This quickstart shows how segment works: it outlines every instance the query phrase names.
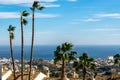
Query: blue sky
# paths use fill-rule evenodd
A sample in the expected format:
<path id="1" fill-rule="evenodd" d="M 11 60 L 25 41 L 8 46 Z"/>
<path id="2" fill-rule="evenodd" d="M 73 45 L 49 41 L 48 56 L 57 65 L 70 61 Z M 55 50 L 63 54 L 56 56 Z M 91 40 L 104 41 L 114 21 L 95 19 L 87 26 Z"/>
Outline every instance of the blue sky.
<path id="1" fill-rule="evenodd" d="M 35 20 L 35 45 L 53 45 L 60 44 L 64 42 L 70 42 L 76 45 L 120 45 L 120 0 L 40 0 L 41 4 L 42 5 L 46 7 L 44 10 L 40 11 L 36 11 Z M 0 45 L 9 45 L 9 37 L 7 29 L 10 24 L 16 26 L 15 34 L 15 38 L 13 41 L 14 45 L 19 45 L 21 44 L 20 37 L 20 12 L 26 10 L 31 14 L 30 6 L 32 5 L 33 0 L 0 0 L 0 35 L 1 37 L 0 41 Z M 25 45 L 30 45 L 31 43 L 31 15 L 26 19 L 28 20 L 28 25 L 24 27 L 25 41 Z"/>

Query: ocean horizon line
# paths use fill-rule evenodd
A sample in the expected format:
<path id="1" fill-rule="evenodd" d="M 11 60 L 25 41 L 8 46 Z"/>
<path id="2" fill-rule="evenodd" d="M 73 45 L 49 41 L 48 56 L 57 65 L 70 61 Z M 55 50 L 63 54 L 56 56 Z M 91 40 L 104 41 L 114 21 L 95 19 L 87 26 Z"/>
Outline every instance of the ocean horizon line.
<path id="1" fill-rule="evenodd" d="M 73 46 L 120 46 L 120 44 L 73 44 Z M 49 45 L 46 44 L 44 45 L 33 45 L 36 46 L 57 46 L 62 44 L 47 44 Z M 0 45 L 0 47 L 3 46 L 11 46 L 9 45 Z M 22 46 L 20 45 L 14 45 L 13 43 L 13 47 L 16 46 Z M 26 46 L 32 46 L 30 45 L 23 45 Z"/>
<path id="2" fill-rule="evenodd" d="M 80 45 L 78 46 L 73 46 L 73 51 L 74 51 L 78 52 L 77 57 L 81 55 L 81 54 L 85 52 L 88 53 L 89 56 L 95 58 L 100 58 L 98 57 L 103 58 L 104 58 L 108 56 L 113 56 L 118 53 L 120 53 L 120 46 L 118 45 L 110 45 L 112 46 L 107 45 L 103 46 L 104 45 L 100 46 L 92 45 L 88 45 L 84 46 Z M 57 46 L 53 46 L 47 45 L 49 46 L 45 45 L 47 46 L 34 46 L 33 60 L 34 59 L 42 59 L 49 60 L 54 59 L 54 52 Z M 5 57 L 10 58 L 10 50 L 9 46 L 0 46 L 0 58 L 1 58 Z M 13 46 L 14 54 L 15 59 L 20 59 L 21 53 L 21 46 Z M 25 59 L 29 59 L 30 50 L 30 46 L 25 46 L 24 49 L 24 57 Z"/>

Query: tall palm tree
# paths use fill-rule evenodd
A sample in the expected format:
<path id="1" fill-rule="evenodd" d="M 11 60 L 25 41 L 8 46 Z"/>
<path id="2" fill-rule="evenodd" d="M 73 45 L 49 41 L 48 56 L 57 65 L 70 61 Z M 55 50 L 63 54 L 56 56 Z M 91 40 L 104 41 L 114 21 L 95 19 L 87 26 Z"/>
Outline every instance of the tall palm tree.
<path id="1" fill-rule="evenodd" d="M 93 63 L 94 59 L 92 58 L 88 58 L 90 57 L 86 54 L 88 53 L 83 53 L 82 56 L 79 57 L 79 60 L 75 61 L 73 65 L 73 67 L 75 67 L 77 71 L 80 69 L 84 70 L 83 71 L 83 80 L 85 80 L 86 74 L 87 69 L 90 68 L 95 69 L 96 65 Z"/>
<path id="2" fill-rule="evenodd" d="M 24 59 L 24 30 L 23 26 L 27 24 L 28 23 L 26 19 L 22 17 L 26 17 L 30 14 L 26 11 L 22 11 L 24 12 L 21 12 L 20 18 L 21 26 L 21 80 L 23 80 L 23 67 L 24 61 L 23 63 Z"/>
<path id="3" fill-rule="evenodd" d="M 116 64 L 120 66 L 120 54 L 116 54 L 114 57 L 114 64 Z"/>
<path id="4" fill-rule="evenodd" d="M 16 80 L 15 69 L 14 59 L 14 55 L 12 45 L 12 41 L 14 38 L 14 33 L 13 33 L 15 29 L 15 27 L 11 25 L 10 24 L 8 30 L 9 32 L 10 45 L 10 49 L 12 61 L 13 68 L 14 80 Z"/>
<path id="5" fill-rule="evenodd" d="M 33 53 L 34 40 L 34 15 L 35 17 L 34 13 L 35 15 L 35 10 L 38 9 L 38 10 L 42 10 L 44 7 L 40 5 L 39 1 L 34 1 L 32 7 L 30 8 L 32 11 L 32 38 L 31 47 L 30 60 L 30 67 L 29 76 L 29 80 L 30 80 L 31 72 L 32 61 Z"/>
<path id="6" fill-rule="evenodd" d="M 54 60 L 55 65 L 56 64 L 60 61 L 62 61 L 62 72 L 61 79 L 63 80 L 67 80 L 66 75 L 66 62 L 72 60 L 76 59 L 75 58 L 75 56 L 77 53 L 73 51 L 71 51 L 73 46 L 71 43 L 64 43 L 60 46 L 61 45 L 57 46 L 57 47 L 55 51 L 54 52 L 55 59 Z"/>

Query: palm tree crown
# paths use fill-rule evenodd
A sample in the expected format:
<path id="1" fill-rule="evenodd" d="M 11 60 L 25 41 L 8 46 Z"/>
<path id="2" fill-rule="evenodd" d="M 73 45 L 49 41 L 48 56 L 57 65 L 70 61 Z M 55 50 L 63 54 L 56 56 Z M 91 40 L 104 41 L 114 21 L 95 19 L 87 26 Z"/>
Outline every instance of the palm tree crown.
<path id="1" fill-rule="evenodd" d="M 114 57 L 114 63 L 119 65 L 120 67 L 120 54 L 116 54 Z"/>
<path id="2" fill-rule="evenodd" d="M 41 10 L 46 7 L 40 5 L 39 2 L 40 1 L 34 1 L 34 2 L 31 8 L 29 8 L 33 11 L 36 9 Z"/>
<path id="3" fill-rule="evenodd" d="M 29 14 L 25 9 L 21 14 L 22 16 L 27 17 Z"/>
<path id="4" fill-rule="evenodd" d="M 73 51 L 72 50 L 73 45 L 70 43 L 64 43 L 60 46 L 61 45 L 57 46 L 57 47 L 55 51 L 54 52 L 55 59 L 54 60 L 55 65 L 56 64 L 60 61 L 62 61 L 62 73 L 61 78 L 62 80 L 66 80 L 67 76 L 66 78 L 66 61 L 74 60 L 75 58 L 75 56 L 77 53 Z"/>
<path id="5" fill-rule="evenodd" d="M 75 59 L 75 55 L 78 54 L 74 51 L 71 51 L 73 46 L 71 43 L 63 43 L 61 47 L 60 45 L 58 46 L 57 47 L 55 52 L 54 50 L 54 54 L 55 58 L 54 61 L 55 64 L 60 61 L 65 60 L 69 60 L 67 61 L 74 60 Z"/>
<path id="6" fill-rule="evenodd" d="M 22 21 L 21 19 L 22 24 L 26 25 L 28 23 L 26 19 L 22 17 L 27 17 L 29 14 L 26 10 L 22 12 L 21 15 L 21 17 Z"/>
<path id="7" fill-rule="evenodd" d="M 13 39 L 14 39 L 14 35 L 13 31 L 15 30 L 15 27 L 11 25 L 10 24 L 8 30 L 10 33 L 10 38 Z"/>
<path id="8" fill-rule="evenodd" d="M 74 62 L 73 67 L 75 67 L 77 71 L 80 69 L 84 70 L 83 71 L 83 80 L 85 80 L 86 70 L 89 68 L 95 70 L 96 69 L 96 65 L 93 63 L 94 59 L 92 58 L 88 58 L 90 57 L 86 54 L 88 53 L 83 53 L 82 56 L 80 56 L 78 60 Z"/>

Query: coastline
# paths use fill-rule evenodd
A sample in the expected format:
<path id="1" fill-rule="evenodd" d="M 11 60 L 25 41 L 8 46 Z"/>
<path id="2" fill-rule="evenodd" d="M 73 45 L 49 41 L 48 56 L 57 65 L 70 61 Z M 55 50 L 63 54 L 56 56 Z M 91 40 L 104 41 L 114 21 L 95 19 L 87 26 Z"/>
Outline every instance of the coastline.
<path id="1" fill-rule="evenodd" d="M 98 57 L 102 58 L 106 58 L 108 56 L 113 56 L 118 53 L 120 52 L 120 46 L 118 45 L 112 45 L 114 46 L 110 45 L 112 46 L 106 45 L 83 45 L 85 46 L 81 45 L 74 45 L 73 50 L 79 53 L 77 55 L 76 57 L 80 56 L 83 52 L 89 53 L 88 54 L 89 56 L 95 58 L 100 58 Z M 34 48 L 33 59 L 39 59 L 48 60 L 52 60 L 54 57 L 54 51 L 56 47 L 55 45 L 53 46 L 48 45 L 48 46 L 46 45 L 44 46 L 35 46 Z M 3 57 L 10 58 L 9 46 L 0 46 L 0 56 L 1 54 L 0 58 L 5 58 Z M 14 51 L 14 58 L 20 60 L 21 58 L 20 59 L 21 53 L 21 47 L 19 46 L 15 46 L 13 47 Z M 30 46 L 26 46 L 24 47 L 25 49 L 24 58 L 25 60 L 29 60 L 30 48 Z"/>

